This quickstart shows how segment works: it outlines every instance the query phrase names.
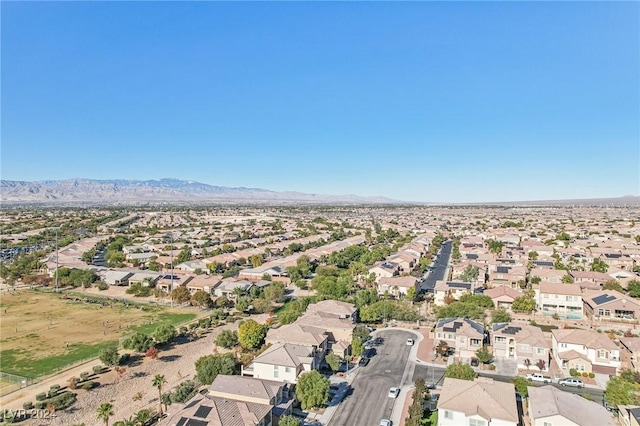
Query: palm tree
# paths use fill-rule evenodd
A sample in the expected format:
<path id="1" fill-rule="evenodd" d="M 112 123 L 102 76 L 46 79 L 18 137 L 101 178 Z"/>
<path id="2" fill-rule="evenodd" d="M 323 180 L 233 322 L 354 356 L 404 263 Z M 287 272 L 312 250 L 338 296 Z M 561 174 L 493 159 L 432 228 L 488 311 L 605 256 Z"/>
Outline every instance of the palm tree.
<path id="1" fill-rule="evenodd" d="M 144 426 L 151 421 L 151 414 L 149 410 L 147 409 L 143 409 L 136 413 L 136 414 L 134 418 L 135 424 L 135 426 Z"/>
<path id="2" fill-rule="evenodd" d="M 99 419 L 103 419 L 105 423 L 105 426 L 109 426 L 109 418 L 114 415 L 113 406 L 111 403 L 103 403 L 98 407 L 97 412 L 97 418 Z"/>
<path id="3" fill-rule="evenodd" d="M 114 423 L 114 426 L 136 426 L 136 424 L 134 420 L 130 417 L 129 419 L 122 420 Z"/>
<path id="4" fill-rule="evenodd" d="M 153 382 L 153 386 L 158 388 L 159 396 L 159 412 L 161 416 L 163 414 L 162 405 L 162 386 L 167 383 L 165 376 L 160 374 L 156 374 L 154 377 Z"/>

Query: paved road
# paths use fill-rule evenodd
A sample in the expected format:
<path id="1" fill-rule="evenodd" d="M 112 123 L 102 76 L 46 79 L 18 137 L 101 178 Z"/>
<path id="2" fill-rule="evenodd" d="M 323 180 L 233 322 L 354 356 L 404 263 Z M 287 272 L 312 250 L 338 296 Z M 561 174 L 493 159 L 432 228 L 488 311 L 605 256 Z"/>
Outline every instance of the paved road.
<path id="1" fill-rule="evenodd" d="M 434 269 L 430 272 L 426 274 L 424 278 L 420 283 L 419 291 L 423 292 L 428 291 L 433 292 L 436 281 L 447 279 L 448 265 L 452 249 L 452 241 L 447 241 L 442 244 L 440 253 L 435 260 Z"/>
<path id="2" fill-rule="evenodd" d="M 401 383 L 411 346 L 406 345 L 406 338 L 415 338 L 414 334 L 399 329 L 379 332 L 376 336 L 384 338 L 384 343 L 376 348 L 377 352 L 367 367 L 361 367 L 356 378 L 352 382 L 353 391 L 338 407 L 329 424 L 333 426 L 377 426 L 382 418 L 390 418 L 395 403 L 401 404 L 401 398 L 393 399 L 388 397 L 388 392 L 391 387 L 400 387 L 405 384 L 412 384 L 412 377 L 407 378 L 407 383 Z"/>
<path id="3" fill-rule="evenodd" d="M 420 377 L 424 378 L 427 384 L 430 384 L 434 382 L 439 386 L 443 385 L 444 368 L 438 367 L 433 367 L 425 365 L 417 365 L 414 372 L 413 381 Z M 602 405 L 604 392 L 602 389 L 588 387 L 581 389 L 569 387 L 564 387 L 554 383 L 553 386 L 564 391 L 581 395 L 588 394 L 593 401 Z M 511 382 L 512 377 L 484 373 L 480 372 L 479 376 L 492 378 L 497 381 L 506 382 Z M 532 384 L 532 386 L 537 386 L 537 384 Z"/>

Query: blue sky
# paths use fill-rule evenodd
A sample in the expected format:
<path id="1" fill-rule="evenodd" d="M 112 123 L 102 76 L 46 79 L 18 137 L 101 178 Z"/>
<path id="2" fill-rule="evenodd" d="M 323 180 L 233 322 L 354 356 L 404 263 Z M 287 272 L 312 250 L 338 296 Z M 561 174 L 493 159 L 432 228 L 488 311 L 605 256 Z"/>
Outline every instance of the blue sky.
<path id="1" fill-rule="evenodd" d="M 213 184 L 332 194 L 382 195 L 399 200 L 465 202 L 610 197 L 640 194 L 640 3 L 634 2 L 199 2 L 1 2 L 2 115 L 1 178 L 12 180 L 87 178 L 153 179 L 171 177 Z"/>

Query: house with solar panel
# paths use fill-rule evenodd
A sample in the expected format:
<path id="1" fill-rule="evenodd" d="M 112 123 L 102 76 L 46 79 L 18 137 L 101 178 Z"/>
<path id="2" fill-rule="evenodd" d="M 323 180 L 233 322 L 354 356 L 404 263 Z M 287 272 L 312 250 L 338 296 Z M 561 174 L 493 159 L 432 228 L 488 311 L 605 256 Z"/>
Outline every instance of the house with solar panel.
<path id="1" fill-rule="evenodd" d="M 477 286 L 472 283 L 453 281 L 447 281 L 441 280 L 436 282 L 434 289 L 434 306 L 446 306 L 445 299 L 448 295 L 457 301 L 461 296 L 465 294 L 472 294 L 477 287 Z"/>
<path id="2" fill-rule="evenodd" d="M 475 356 L 475 352 L 482 347 L 486 336 L 483 324 L 467 318 L 443 318 L 438 321 L 432 332 L 432 337 L 434 340 L 434 345 L 438 345 L 440 341 L 445 341 L 450 348 L 455 349 L 455 357 L 465 360 L 469 360 Z"/>
<path id="3" fill-rule="evenodd" d="M 611 375 L 616 375 L 621 366 L 621 352 L 618 346 L 604 333 L 599 333 L 594 330 L 576 329 L 554 329 L 552 333 L 552 348 L 554 359 L 567 376 L 571 368 L 581 372 L 590 372 Z"/>
<path id="4" fill-rule="evenodd" d="M 293 401 L 293 393 L 290 385 L 282 382 L 263 380 L 251 377 L 223 375 L 218 375 L 208 389 L 207 394 L 198 394 L 185 403 L 175 403 L 170 405 L 164 419 L 159 422 L 159 426 L 242 426 L 246 425 L 259 426 L 269 426 L 277 423 L 282 416 L 291 413 Z"/>
<path id="5" fill-rule="evenodd" d="M 550 363 L 550 345 L 544 335 L 543 331 L 538 327 L 532 326 L 526 323 L 516 322 L 509 323 L 498 323 L 493 325 L 491 336 L 493 354 L 496 359 L 503 359 L 516 361 L 518 369 L 527 369 L 537 364 L 539 360 L 543 360 L 546 367 L 542 370 L 547 370 Z"/>
<path id="6" fill-rule="evenodd" d="M 587 317 L 599 321 L 616 321 L 621 322 L 630 321 L 634 321 L 640 318 L 640 303 L 635 299 L 629 296 L 614 290 L 603 290 L 583 297 L 584 303 L 584 310 Z"/>

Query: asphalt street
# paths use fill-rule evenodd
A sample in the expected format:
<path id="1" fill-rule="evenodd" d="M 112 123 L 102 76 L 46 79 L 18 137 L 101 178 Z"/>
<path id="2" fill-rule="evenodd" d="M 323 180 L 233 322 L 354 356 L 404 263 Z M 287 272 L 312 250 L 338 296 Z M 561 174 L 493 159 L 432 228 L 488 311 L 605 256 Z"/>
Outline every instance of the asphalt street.
<path id="1" fill-rule="evenodd" d="M 406 379 L 407 383 L 402 383 L 403 375 L 411 346 L 406 345 L 406 338 L 415 338 L 415 334 L 400 329 L 380 331 L 376 336 L 384 338 L 384 343 L 376 348 L 376 354 L 368 365 L 364 367 L 358 367 L 360 370 L 352 383 L 352 393 L 346 397 L 337 409 L 329 424 L 333 426 L 369 426 L 378 426 L 383 418 L 390 418 L 395 403 L 401 404 L 401 398 L 388 398 L 388 392 L 391 387 L 400 387 L 405 384 L 409 385 L 413 382 L 411 376 Z"/>
<path id="2" fill-rule="evenodd" d="M 452 241 L 447 241 L 442 244 L 440 254 L 435 258 L 433 270 L 425 275 L 424 279 L 420 283 L 419 291 L 424 292 L 428 291 L 432 292 L 435 285 L 436 281 L 447 279 L 448 265 L 452 249 Z"/>

